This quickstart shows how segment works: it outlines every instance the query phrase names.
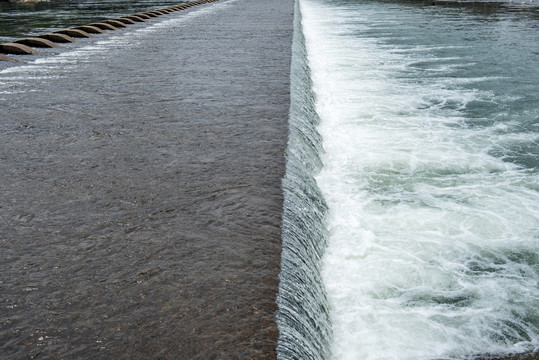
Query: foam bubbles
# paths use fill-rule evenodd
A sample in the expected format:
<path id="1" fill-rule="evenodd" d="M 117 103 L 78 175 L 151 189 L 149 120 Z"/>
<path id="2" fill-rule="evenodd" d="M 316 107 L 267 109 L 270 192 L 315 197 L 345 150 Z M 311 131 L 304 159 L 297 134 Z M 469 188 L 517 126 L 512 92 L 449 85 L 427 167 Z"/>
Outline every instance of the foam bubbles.
<path id="1" fill-rule="evenodd" d="M 478 67 L 471 46 L 415 44 L 414 36 L 398 34 L 404 22 L 418 18 L 395 21 L 396 15 L 376 4 L 339 6 L 324 5 L 312 0 L 301 0 L 305 36 L 321 123 L 318 129 L 324 140 L 324 167 L 316 179 L 330 209 L 326 224 L 330 237 L 324 260 L 323 276 L 331 307 L 334 332 L 333 355 L 335 359 L 405 359 L 462 358 L 475 354 L 530 351 L 539 345 L 537 322 L 537 263 L 539 211 L 538 178 L 536 172 L 506 158 L 512 148 L 537 141 L 537 133 L 516 131 L 512 120 L 494 121 L 508 115 L 485 110 L 514 100 L 482 85 L 505 77 L 477 74 L 463 75 L 462 69 Z M 463 52 L 464 56 L 451 55 L 452 51 Z"/>

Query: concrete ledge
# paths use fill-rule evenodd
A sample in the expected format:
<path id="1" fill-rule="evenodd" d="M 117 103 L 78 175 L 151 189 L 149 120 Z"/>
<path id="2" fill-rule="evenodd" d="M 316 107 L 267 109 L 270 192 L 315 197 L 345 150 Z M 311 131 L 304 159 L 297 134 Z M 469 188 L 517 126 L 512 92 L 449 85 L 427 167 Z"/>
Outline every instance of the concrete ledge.
<path id="1" fill-rule="evenodd" d="M 145 22 L 145 19 L 141 17 L 134 15 L 130 15 L 122 17 L 128 19 L 135 21 L 136 22 Z"/>
<path id="2" fill-rule="evenodd" d="M 24 44 L 12 43 L 2 43 L 4 44 L 0 44 L 0 53 L 9 54 L 27 55 L 34 54 L 39 54 L 41 53 L 37 51 Z"/>
<path id="3" fill-rule="evenodd" d="M 0 61 L 14 62 L 16 61 L 8 56 L 1 54 L 0 55 Z"/>
<path id="4" fill-rule="evenodd" d="M 53 42 L 49 40 L 42 38 L 25 38 L 23 39 L 17 40 L 13 43 L 21 44 L 34 47 L 43 48 L 58 48 L 62 47 Z"/>
<path id="5" fill-rule="evenodd" d="M 70 36 L 64 34 L 56 33 L 47 33 L 37 36 L 38 38 L 42 38 L 58 43 L 74 43 L 79 42 Z"/>
<path id="6" fill-rule="evenodd" d="M 108 19 L 110 20 L 104 20 L 100 22 L 105 23 L 113 25 L 114 27 L 121 28 L 125 28 L 129 26 L 124 23 L 116 20 Z"/>
<path id="7" fill-rule="evenodd" d="M 140 14 L 143 15 L 148 16 L 152 18 L 160 16 L 162 14 L 159 14 L 151 12 L 147 12 Z"/>
<path id="8" fill-rule="evenodd" d="M 125 17 L 121 17 L 119 18 L 111 19 L 114 20 L 119 21 L 127 25 L 136 24 L 137 22 L 131 19 Z"/>
<path id="9" fill-rule="evenodd" d="M 168 14 L 168 13 L 161 10 L 154 10 L 150 12 L 158 15 L 164 15 Z"/>
<path id="10" fill-rule="evenodd" d="M 85 33 L 94 34 L 101 34 L 106 33 L 106 32 L 98 27 L 90 25 L 81 25 L 83 26 L 79 26 L 72 28 L 76 30 L 81 30 L 87 32 Z"/>
<path id="11" fill-rule="evenodd" d="M 147 19 L 151 19 L 153 17 L 143 13 L 136 13 L 138 14 L 129 15 L 132 16 L 137 17 L 147 20 Z"/>
<path id="12" fill-rule="evenodd" d="M 112 25 L 108 23 L 100 22 L 96 23 L 92 23 L 87 25 L 90 26 L 98 28 L 102 30 L 118 30 L 119 28 Z"/>
<path id="13" fill-rule="evenodd" d="M 64 30 L 55 31 L 54 33 L 63 34 L 73 37 L 84 38 L 89 38 L 96 37 L 84 31 L 76 29 L 66 29 Z"/>

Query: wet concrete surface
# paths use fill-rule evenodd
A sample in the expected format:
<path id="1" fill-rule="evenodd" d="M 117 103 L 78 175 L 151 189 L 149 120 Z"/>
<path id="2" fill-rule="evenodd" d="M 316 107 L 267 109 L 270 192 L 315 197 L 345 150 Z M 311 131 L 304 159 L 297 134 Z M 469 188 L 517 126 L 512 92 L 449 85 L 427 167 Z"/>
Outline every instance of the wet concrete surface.
<path id="1" fill-rule="evenodd" d="M 275 323 L 276 297 L 280 260 L 281 182 L 284 172 L 289 96 L 289 79 L 293 2 L 289 0 L 234 0 L 212 3 L 182 14 L 171 15 L 170 26 L 131 39 L 131 44 L 94 53 L 91 48 L 62 64 L 36 65 L 0 73 L 4 91 L 0 95 L 0 329 L 0 354 L 3 359 L 47 358 L 140 359 L 274 359 L 278 331 Z M 70 52 L 89 45 L 72 43 Z M 62 50 L 48 56 L 54 60 Z"/>

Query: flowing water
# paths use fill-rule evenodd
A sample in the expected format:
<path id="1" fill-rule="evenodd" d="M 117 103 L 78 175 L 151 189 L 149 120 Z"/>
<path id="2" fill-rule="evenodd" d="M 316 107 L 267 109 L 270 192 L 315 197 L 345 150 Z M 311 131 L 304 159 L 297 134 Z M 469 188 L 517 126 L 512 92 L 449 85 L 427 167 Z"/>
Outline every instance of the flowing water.
<path id="1" fill-rule="evenodd" d="M 280 230 L 282 207 L 281 179 L 284 174 L 289 102 L 293 4 L 287 0 L 221 0 L 180 11 L 53 49 L 40 49 L 42 54 L 12 56 L 20 62 L 0 62 L 0 360 L 31 359 L 274 359 L 278 333 L 275 321 L 281 243 Z"/>
<path id="2" fill-rule="evenodd" d="M 532 353 L 539 347 L 538 286 L 539 209 L 537 85 L 539 81 L 538 11 L 533 2 L 450 2 L 394 1 L 297 0 L 295 16 L 287 173 L 284 181 L 283 248 L 278 320 L 280 328 L 279 355 L 280 359 L 468 359 L 489 354 Z M 126 167 L 135 154 L 151 169 L 167 154 L 184 168 L 213 166 L 201 179 L 200 170 L 184 171 L 185 210 L 208 197 L 198 184 L 214 182 L 214 154 L 206 154 L 202 161 L 183 148 L 157 154 L 143 148 L 153 149 L 148 133 L 162 128 L 156 147 L 199 146 L 195 137 L 176 144 L 166 137 L 194 134 L 200 122 L 181 123 L 190 130 L 176 134 L 168 120 L 179 111 L 172 94 L 181 93 L 180 100 L 187 106 L 193 99 L 213 93 L 198 80 L 210 69 L 219 70 L 195 40 L 208 41 L 203 32 L 217 22 L 195 25 L 191 19 L 206 17 L 204 10 L 184 18 L 134 28 L 123 35 L 112 34 L 33 57 L 27 65 L 3 63 L 0 96 L 4 134 L 2 165 L 6 165 L 3 211 L 3 240 L 13 245 L 3 266 L 5 349 L 25 348 L 28 353 L 115 354 L 135 349 L 138 339 L 148 338 L 145 350 L 161 349 L 146 335 L 165 336 L 169 348 L 194 346 L 204 329 L 223 326 L 220 337 L 235 333 L 209 315 L 203 320 L 189 317 L 214 294 L 194 285 L 205 275 L 218 286 L 231 282 L 220 267 L 215 275 L 206 275 L 208 263 L 186 254 L 206 254 L 200 247 L 216 247 L 218 242 L 177 244 L 171 237 L 195 236 L 197 227 L 182 217 L 170 221 L 172 206 L 158 212 L 160 204 L 179 200 L 150 198 L 146 185 L 169 195 L 178 192 L 176 184 L 153 180 L 153 174 L 131 176 L 137 184 L 117 185 L 112 181 L 138 169 Z M 54 1 L 29 4 L 0 3 L 0 38 L 1 42 L 179 2 L 165 1 Z M 97 219 L 72 216 L 104 207 L 91 201 L 91 193 L 120 188 L 122 196 Z M 212 212 L 221 211 L 213 203 L 193 215 L 192 221 L 207 221 L 220 229 L 243 222 L 237 215 L 213 224 Z M 116 242 L 101 249 L 93 240 L 110 241 L 104 228 L 144 242 Z M 86 143 L 108 144 L 107 138 L 115 138 L 112 161 Z M 65 348 L 65 339 L 91 338 L 96 344 Z M 155 241 L 143 234 L 149 227 L 137 227 L 137 221 L 161 229 Z M 95 253 L 94 263 L 79 263 L 79 253 Z M 167 275 L 182 255 L 182 267 L 171 281 Z M 62 165 L 74 155 L 75 148 L 85 163 Z M 138 121 L 135 131 L 120 119 L 126 114 Z M 220 317 L 230 311 L 226 299 L 216 306 Z M 244 284 L 225 293 L 229 298 L 248 290 Z M 163 52 L 166 59 L 158 63 L 148 49 Z M 164 44 L 173 44 L 184 53 L 153 42 L 157 33 Z M 137 321 L 152 329 L 138 333 L 131 324 Z M 182 39 L 171 35 L 170 28 L 181 29 L 186 25 Z M 49 155 L 51 143 L 60 144 L 59 156 Z M 67 247 L 71 238 L 88 239 L 72 245 L 74 258 Z M 94 285 L 84 287 L 86 273 L 95 277 Z M 242 260 L 230 273 L 245 273 Z M 46 313 L 46 321 L 36 325 L 37 314 Z M 216 117 L 223 116 L 222 105 L 213 107 Z M 158 292 L 160 304 L 146 304 Z M 256 294 L 269 293 L 264 286 L 253 290 Z M 132 261 L 139 254 L 159 254 Z M 234 197 L 226 206 L 245 202 Z M 222 69 L 234 70 L 238 64 L 232 62 Z M 237 245 L 227 256 L 239 256 Z M 28 198 L 26 205 L 10 199 Z M 274 154 L 265 160 L 266 165 L 279 156 Z M 241 186 L 225 189 L 241 193 Z M 59 305 L 66 298 L 68 312 Z M 137 78 L 148 79 L 142 88 Z M 239 103 L 227 112 L 246 106 Z M 20 144 L 31 147 L 20 153 Z M 71 122 L 74 116 L 87 122 Z M 264 66 L 256 76 L 267 74 Z M 44 183 L 42 177 L 58 178 Z"/>
<path id="3" fill-rule="evenodd" d="M 478 356 L 532 353 L 539 347 L 539 254 L 539 112 L 538 108 L 539 58 L 538 7 L 532 3 L 432 3 L 407 1 L 298 0 L 296 11 L 296 29 L 292 75 L 292 99 L 283 231 L 283 270 L 281 277 L 279 324 L 281 328 L 279 351 L 281 359 L 468 359 Z"/>
<path id="4" fill-rule="evenodd" d="M 0 2 L 0 42 L 7 42 L 16 39 L 62 29 L 68 27 L 89 23 L 108 18 L 123 16 L 133 13 L 146 11 L 186 2 L 181 0 L 138 0 L 134 1 L 126 0 L 51 0 L 38 2 Z"/>

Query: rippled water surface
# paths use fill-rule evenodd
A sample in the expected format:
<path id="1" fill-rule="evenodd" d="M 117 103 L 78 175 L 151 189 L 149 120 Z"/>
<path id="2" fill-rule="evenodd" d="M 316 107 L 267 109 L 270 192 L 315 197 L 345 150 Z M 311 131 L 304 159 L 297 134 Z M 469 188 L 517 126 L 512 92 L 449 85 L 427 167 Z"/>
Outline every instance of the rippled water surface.
<path id="1" fill-rule="evenodd" d="M 79 359 L 275 359 L 277 332 L 275 317 L 280 252 L 281 180 L 283 175 L 288 113 L 292 4 L 284 0 L 241 1 L 231 0 L 198 6 L 58 48 L 42 50 L 42 55 L 15 56 L 17 63 L 0 62 L 0 359 L 52 358 Z"/>

